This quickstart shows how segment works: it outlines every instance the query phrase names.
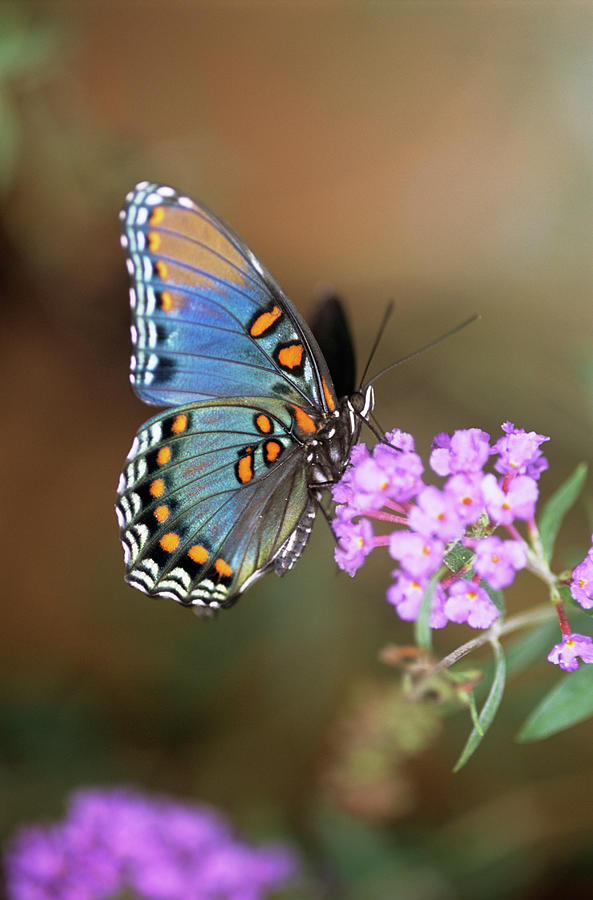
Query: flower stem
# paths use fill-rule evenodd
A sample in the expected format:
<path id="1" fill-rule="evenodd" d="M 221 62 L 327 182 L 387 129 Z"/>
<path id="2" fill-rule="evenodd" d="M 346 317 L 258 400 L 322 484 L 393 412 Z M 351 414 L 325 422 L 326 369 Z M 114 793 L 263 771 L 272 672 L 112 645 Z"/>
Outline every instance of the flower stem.
<path id="1" fill-rule="evenodd" d="M 496 623 L 488 630 L 457 648 L 438 662 L 434 670 L 443 670 L 449 668 L 471 652 L 487 643 L 493 639 L 520 629 L 545 621 L 553 616 L 555 610 L 547 603 L 533 609 L 526 613 L 519 614 L 506 620 L 501 624 Z"/>
<path id="2" fill-rule="evenodd" d="M 400 516 L 380 510 L 364 509 L 356 513 L 358 515 L 398 524 L 407 525 L 407 518 L 403 516 Z"/>
<path id="3" fill-rule="evenodd" d="M 561 599 L 559 598 L 554 600 L 555 606 L 559 621 L 561 631 L 563 635 L 569 635 L 572 633 L 572 629 L 564 611 L 563 605 Z"/>

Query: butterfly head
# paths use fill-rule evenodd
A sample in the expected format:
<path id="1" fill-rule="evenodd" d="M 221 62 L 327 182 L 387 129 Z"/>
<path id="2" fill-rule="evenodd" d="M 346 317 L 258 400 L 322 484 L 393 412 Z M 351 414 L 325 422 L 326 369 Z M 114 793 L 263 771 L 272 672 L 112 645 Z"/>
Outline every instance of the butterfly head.
<path id="1" fill-rule="evenodd" d="M 311 471 L 310 482 L 325 485 L 333 484 L 340 479 L 349 461 L 352 446 L 358 439 L 362 423 L 370 413 L 374 405 L 374 394 L 372 386 L 368 386 L 364 391 L 357 391 L 342 400 L 339 407 L 322 424 L 309 444 L 307 459 Z"/>
<path id="2" fill-rule="evenodd" d="M 375 399 L 373 387 L 369 384 L 365 389 L 356 391 L 347 398 L 346 402 L 349 409 L 361 420 L 365 420 L 372 411 L 374 407 Z"/>

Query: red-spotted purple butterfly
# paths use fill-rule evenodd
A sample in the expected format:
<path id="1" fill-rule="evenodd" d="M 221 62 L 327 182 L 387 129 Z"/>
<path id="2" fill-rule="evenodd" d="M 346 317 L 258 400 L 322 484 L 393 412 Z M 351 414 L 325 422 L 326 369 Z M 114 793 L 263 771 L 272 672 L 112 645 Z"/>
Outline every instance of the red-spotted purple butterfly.
<path id="1" fill-rule="evenodd" d="M 227 607 L 261 575 L 272 570 L 281 576 L 294 565 L 305 547 L 324 489 L 341 478 L 363 421 L 374 405 L 373 388 L 355 391 L 353 373 L 342 400 L 336 392 L 328 365 L 313 333 L 274 280 L 240 238 L 210 211 L 169 187 L 142 182 L 127 197 L 121 216 L 131 287 L 132 328 L 131 384 L 141 401 L 167 408 L 143 425 L 134 440 L 118 485 L 117 517 L 120 525 L 128 583 L 148 594 L 170 597 L 184 605 Z M 352 357 L 349 333 L 340 309 L 334 303 L 330 318 L 341 326 L 334 337 L 335 359 Z"/>

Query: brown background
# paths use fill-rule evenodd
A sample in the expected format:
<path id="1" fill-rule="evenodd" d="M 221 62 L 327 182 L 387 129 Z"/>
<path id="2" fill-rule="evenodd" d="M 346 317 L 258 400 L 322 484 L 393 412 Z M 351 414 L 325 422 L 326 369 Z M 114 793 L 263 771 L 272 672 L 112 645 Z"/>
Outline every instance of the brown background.
<path id="1" fill-rule="evenodd" d="M 494 434 L 505 419 L 552 436 L 542 491 L 548 495 L 581 459 L 590 459 L 592 418 L 591 115 L 592 6 L 587 3 L 85 3 L 6 5 L 0 13 L 0 85 L 0 294 L 3 306 L 3 572 L 0 825 L 6 835 L 21 821 L 60 815 L 66 793 L 81 784 L 125 782 L 219 804 L 252 836 L 281 836 L 300 841 L 310 861 L 324 859 L 341 896 L 359 898 L 548 897 L 558 884 L 573 897 L 590 896 L 593 822 L 590 724 L 539 744 L 517 746 L 511 739 L 533 704 L 559 676 L 545 661 L 510 686 L 503 712 L 475 759 L 459 776 L 449 772 L 468 730 L 467 717 L 457 715 L 416 746 L 407 731 L 416 714 L 398 705 L 399 747 L 376 794 L 329 790 L 336 755 L 372 727 L 376 685 L 396 683 L 375 656 L 385 641 L 410 642 L 412 633 L 385 602 L 391 562 L 378 551 L 354 581 L 334 572 L 331 537 L 321 522 L 303 559 L 287 579 L 264 578 L 234 610 L 207 624 L 167 601 L 152 601 L 126 587 L 112 506 L 119 469 L 137 426 L 150 414 L 131 394 L 127 377 L 129 347 L 126 276 L 118 239 L 117 213 L 127 189 L 143 178 L 172 183 L 207 204 L 240 232 L 304 312 L 321 282 L 333 283 L 349 305 L 360 360 L 364 360 L 388 299 L 396 300 L 396 313 L 380 347 L 377 367 L 405 355 L 477 312 L 480 323 L 377 383 L 377 412 L 383 425 L 411 430 L 424 457 L 435 432 L 476 425 Z M 585 502 L 573 513 L 558 550 L 558 569 L 582 558 L 591 529 Z M 508 594 L 512 610 L 545 599 L 544 588 L 525 575 Z M 354 695 L 367 711 L 344 732 L 336 724 Z M 454 625 L 438 641 L 444 651 L 466 639 L 465 629 Z M 302 896 L 326 896 L 311 885 Z"/>

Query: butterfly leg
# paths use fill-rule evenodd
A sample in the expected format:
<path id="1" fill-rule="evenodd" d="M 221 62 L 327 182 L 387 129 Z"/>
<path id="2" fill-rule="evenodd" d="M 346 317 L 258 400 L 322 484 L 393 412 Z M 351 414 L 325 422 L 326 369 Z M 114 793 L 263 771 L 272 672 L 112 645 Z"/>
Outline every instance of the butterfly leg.
<path id="1" fill-rule="evenodd" d="M 308 503 L 295 528 L 270 563 L 277 575 L 282 576 L 292 567 L 301 555 L 309 538 L 315 518 L 319 501 L 310 495 Z"/>

